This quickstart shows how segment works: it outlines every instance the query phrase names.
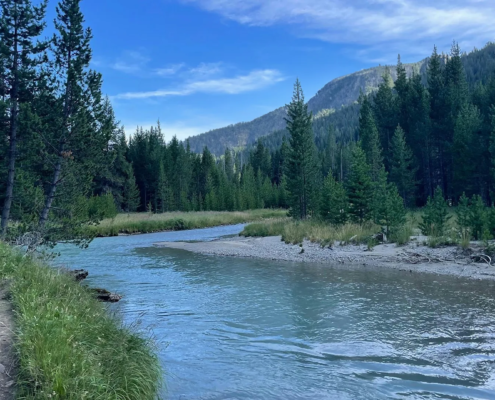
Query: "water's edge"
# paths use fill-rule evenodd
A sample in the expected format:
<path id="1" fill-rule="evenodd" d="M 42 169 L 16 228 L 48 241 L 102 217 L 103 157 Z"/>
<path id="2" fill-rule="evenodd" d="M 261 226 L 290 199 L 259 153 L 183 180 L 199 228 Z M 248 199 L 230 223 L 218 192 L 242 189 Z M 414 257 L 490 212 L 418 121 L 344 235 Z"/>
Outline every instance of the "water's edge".
<path id="1" fill-rule="evenodd" d="M 167 386 L 164 399 L 386 399 L 390 398 L 453 399 L 495 399 L 495 317 L 494 282 L 430 274 L 418 274 L 384 268 L 293 261 L 289 262 L 256 258 L 222 257 L 153 246 L 156 242 L 178 242 L 195 241 L 211 248 L 221 236 L 238 234 L 243 228 L 239 226 L 98 239 L 85 251 L 63 247 L 58 263 L 90 271 L 89 283 L 124 295 L 124 299 L 112 308 L 122 315 L 126 323 L 137 323 L 141 330 L 151 331 L 158 341 L 160 358 L 165 369 Z"/>

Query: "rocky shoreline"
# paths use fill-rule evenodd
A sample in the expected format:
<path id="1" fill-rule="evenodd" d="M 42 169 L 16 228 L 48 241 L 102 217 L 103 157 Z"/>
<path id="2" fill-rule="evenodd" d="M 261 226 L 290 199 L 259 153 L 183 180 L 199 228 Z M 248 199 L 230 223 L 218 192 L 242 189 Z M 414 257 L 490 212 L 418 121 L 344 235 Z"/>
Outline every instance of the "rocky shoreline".
<path id="1" fill-rule="evenodd" d="M 234 257 L 243 257 L 294 262 L 308 262 L 328 265 L 332 267 L 349 268 L 388 268 L 413 273 L 430 273 L 455 276 L 480 280 L 495 280 L 495 266 L 491 264 L 491 260 L 482 256 L 482 252 L 477 244 L 473 244 L 472 248 L 465 250 L 452 246 L 432 249 L 422 244 L 424 238 L 416 237 L 408 244 L 400 247 L 393 244 L 380 244 L 370 250 L 364 245 L 346 245 L 342 246 L 337 243 L 333 246 L 323 248 L 318 244 L 306 241 L 301 245 L 286 244 L 278 237 L 250 238 L 239 237 L 229 238 L 224 238 L 209 242 L 159 242 L 155 246 L 186 250 L 201 254 Z"/>

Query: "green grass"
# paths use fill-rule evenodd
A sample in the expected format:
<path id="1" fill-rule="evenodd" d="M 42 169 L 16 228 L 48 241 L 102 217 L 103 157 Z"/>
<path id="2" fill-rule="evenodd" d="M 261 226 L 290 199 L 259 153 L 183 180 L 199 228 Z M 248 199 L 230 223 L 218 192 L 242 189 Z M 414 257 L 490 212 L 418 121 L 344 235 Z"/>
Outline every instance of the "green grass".
<path id="1" fill-rule="evenodd" d="M 366 224 L 362 225 L 349 223 L 341 226 L 332 226 L 327 223 L 315 220 L 295 221 L 287 218 L 275 220 L 260 222 L 247 225 L 241 235 L 246 236 L 260 237 L 273 236 L 282 236 L 282 240 L 287 243 L 298 244 L 307 239 L 312 242 L 321 244 L 323 246 L 332 246 L 335 241 L 339 241 L 341 244 L 352 243 L 368 243 L 370 237 L 381 230 L 378 226 L 371 224 Z"/>
<path id="2" fill-rule="evenodd" d="M 70 276 L 18 253 L 0 242 L 0 279 L 11 279 L 11 299 L 15 310 L 16 335 L 15 348 L 19 362 L 19 370 L 17 395 L 18 399 L 111 400 L 155 400 L 160 388 L 162 372 L 151 341 L 142 337 L 131 328 L 123 325 L 119 319 L 109 313 L 105 305 L 96 301 L 87 289 L 74 281 Z"/>
<path id="3" fill-rule="evenodd" d="M 119 214 L 116 218 L 103 220 L 99 225 L 89 227 L 90 232 L 98 237 L 115 236 L 119 234 L 129 234 L 158 232 L 162 231 L 196 229 L 211 227 L 216 226 L 251 222 L 266 219 L 283 217 L 287 214 L 287 210 L 269 209 L 261 209 L 238 212 L 171 212 L 159 214 L 139 213 Z"/>

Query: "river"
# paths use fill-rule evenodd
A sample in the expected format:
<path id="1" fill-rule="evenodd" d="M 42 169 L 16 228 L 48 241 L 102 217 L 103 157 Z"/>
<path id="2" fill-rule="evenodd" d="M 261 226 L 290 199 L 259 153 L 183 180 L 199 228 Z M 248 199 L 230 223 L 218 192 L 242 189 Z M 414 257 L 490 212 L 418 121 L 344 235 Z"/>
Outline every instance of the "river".
<path id="1" fill-rule="evenodd" d="M 62 253 L 56 262 L 75 268 L 84 268 L 90 272 L 89 284 L 116 292 L 126 297 L 112 308 L 119 312 L 127 323 L 138 323 L 137 329 L 153 333 L 165 371 L 164 399 L 490 399 L 495 399 L 495 284 L 427 274 L 421 275 L 389 270 L 343 269 L 317 265 L 205 256 L 178 250 L 153 247 L 153 243 L 163 241 L 208 240 L 240 232 L 242 225 L 208 229 L 95 239 L 87 250 L 61 246 L 56 249 Z"/>

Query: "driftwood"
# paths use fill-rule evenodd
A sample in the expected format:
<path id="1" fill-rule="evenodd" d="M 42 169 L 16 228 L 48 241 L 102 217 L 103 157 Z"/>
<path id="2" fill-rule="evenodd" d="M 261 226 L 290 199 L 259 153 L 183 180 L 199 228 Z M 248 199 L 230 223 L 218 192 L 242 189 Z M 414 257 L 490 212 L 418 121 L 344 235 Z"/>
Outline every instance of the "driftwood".
<path id="1" fill-rule="evenodd" d="M 486 262 L 490 267 L 492 262 L 492 261 L 491 257 L 485 254 L 480 254 L 482 253 L 478 254 L 471 255 L 471 258 L 474 262 L 479 263 L 484 263 Z"/>

